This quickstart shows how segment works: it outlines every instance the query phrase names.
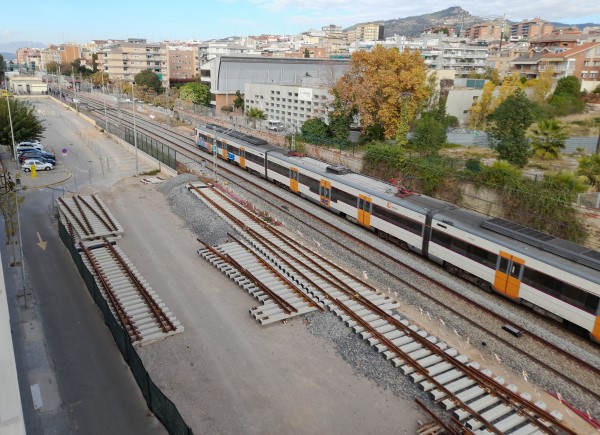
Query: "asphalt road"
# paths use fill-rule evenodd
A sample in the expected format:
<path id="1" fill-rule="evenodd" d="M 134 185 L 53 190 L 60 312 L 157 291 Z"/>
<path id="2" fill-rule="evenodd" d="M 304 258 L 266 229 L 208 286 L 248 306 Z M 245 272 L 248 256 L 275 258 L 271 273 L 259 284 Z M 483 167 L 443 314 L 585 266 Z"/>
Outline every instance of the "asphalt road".
<path id="1" fill-rule="evenodd" d="M 27 432 L 31 434 L 165 434 L 165 429 L 150 412 L 128 368 L 103 321 L 101 314 L 88 292 L 68 252 L 58 237 L 57 225 L 52 218 L 52 205 L 55 198 L 62 194 L 62 186 L 21 191 L 24 201 L 20 208 L 20 216 L 25 264 L 27 308 L 23 296 L 22 274 L 19 266 L 10 267 L 13 257 L 13 245 L 2 243 L 1 247 L 7 286 L 19 381 Z M 73 126 L 71 133 L 54 120 L 45 133 L 46 139 L 58 144 L 73 133 L 72 143 L 77 143 L 79 134 L 90 127 L 67 111 Z M 69 152 L 77 154 L 77 161 L 93 161 L 98 158 L 86 147 L 72 147 Z M 79 168 L 69 168 L 69 158 L 61 163 L 73 172 Z M 44 102 L 39 104 L 52 111 L 50 104 Z M 40 241 L 47 242 L 45 250 L 39 245 Z"/>

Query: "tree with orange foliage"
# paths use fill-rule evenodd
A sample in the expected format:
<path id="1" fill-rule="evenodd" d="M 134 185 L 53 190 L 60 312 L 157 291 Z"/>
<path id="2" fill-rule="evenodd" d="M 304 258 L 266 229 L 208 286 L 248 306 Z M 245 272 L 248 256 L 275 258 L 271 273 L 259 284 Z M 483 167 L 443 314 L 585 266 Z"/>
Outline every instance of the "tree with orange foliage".
<path id="1" fill-rule="evenodd" d="M 386 139 L 396 138 L 397 143 L 405 143 L 409 125 L 414 120 L 417 113 L 428 96 L 428 90 L 426 84 L 426 76 L 427 68 L 419 52 L 412 53 L 407 49 L 401 52 L 396 48 L 385 48 L 378 44 L 373 50 L 369 52 L 362 50 L 354 53 L 351 58 L 348 71 L 336 82 L 330 93 L 336 93 L 346 106 L 355 109 L 360 116 L 361 126 L 364 132 L 368 127 L 379 126 L 383 127 Z"/>

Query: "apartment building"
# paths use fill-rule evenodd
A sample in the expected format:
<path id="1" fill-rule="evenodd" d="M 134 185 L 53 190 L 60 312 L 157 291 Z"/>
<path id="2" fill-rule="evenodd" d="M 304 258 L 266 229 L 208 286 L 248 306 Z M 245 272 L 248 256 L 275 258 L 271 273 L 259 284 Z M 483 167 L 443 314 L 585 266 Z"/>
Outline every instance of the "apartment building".
<path id="1" fill-rule="evenodd" d="M 200 59 L 198 47 L 192 46 L 167 46 L 167 59 L 168 75 L 170 83 L 178 83 L 194 81 L 199 74 Z"/>
<path id="2" fill-rule="evenodd" d="M 60 54 L 62 63 L 71 63 L 77 59 L 82 59 L 82 54 L 80 45 L 75 44 L 61 44 L 59 47 Z"/>
<path id="3" fill-rule="evenodd" d="M 48 48 L 40 50 L 40 67 L 42 71 L 46 70 L 46 66 L 51 62 L 61 64 L 61 59 L 59 47 L 51 44 Z"/>
<path id="4" fill-rule="evenodd" d="M 163 83 L 167 84 L 169 80 L 169 71 L 167 65 L 167 51 L 165 43 L 150 43 L 143 39 L 128 39 L 127 42 L 120 43 L 113 47 L 106 50 L 103 57 L 104 63 L 104 71 L 109 74 L 111 79 L 132 82 L 135 75 L 145 70 L 149 70 L 157 74 Z"/>
<path id="5" fill-rule="evenodd" d="M 379 24 L 372 24 L 362 24 L 357 26 L 355 30 L 355 39 L 362 41 L 382 41 L 384 38 L 384 26 Z"/>
<path id="6" fill-rule="evenodd" d="M 544 71 L 552 67 L 554 71 L 554 78 L 558 79 L 572 75 L 578 78 L 581 82 L 581 90 L 585 90 L 590 91 L 600 84 L 600 41 L 596 42 L 589 42 L 559 53 L 548 53 L 543 55 L 539 61 L 539 71 Z"/>
<path id="7" fill-rule="evenodd" d="M 502 33 L 502 22 L 485 22 L 483 23 L 476 24 L 464 30 L 464 36 L 469 39 L 475 41 L 500 40 Z"/>
<path id="8" fill-rule="evenodd" d="M 553 30 L 553 25 L 546 21 L 537 17 L 531 20 L 525 20 L 515 24 L 511 25 L 510 32 L 510 37 L 512 41 L 525 40 L 529 40 L 529 39 L 537 36 L 550 34 Z"/>
<path id="9" fill-rule="evenodd" d="M 244 87 L 245 105 L 246 109 L 254 107 L 263 111 L 267 116 L 269 120 L 281 121 L 285 127 L 292 131 L 298 131 L 306 120 L 313 118 L 327 119 L 328 107 L 332 99 L 327 87 L 321 86 L 311 86 L 260 84 L 249 84 Z"/>

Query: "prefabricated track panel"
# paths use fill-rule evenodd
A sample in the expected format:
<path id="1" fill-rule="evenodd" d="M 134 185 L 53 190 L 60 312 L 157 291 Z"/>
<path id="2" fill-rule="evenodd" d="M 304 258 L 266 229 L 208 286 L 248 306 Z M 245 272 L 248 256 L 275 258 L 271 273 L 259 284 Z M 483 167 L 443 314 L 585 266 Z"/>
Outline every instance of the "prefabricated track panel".
<path id="1" fill-rule="evenodd" d="M 71 197 L 62 197 L 57 199 L 57 203 L 60 221 L 64 223 L 66 228 L 72 228 L 74 237 L 76 242 L 81 241 L 97 239 L 104 237 L 115 238 L 121 238 L 124 231 L 114 216 L 99 198 L 95 195 L 89 196 L 76 195 Z"/>

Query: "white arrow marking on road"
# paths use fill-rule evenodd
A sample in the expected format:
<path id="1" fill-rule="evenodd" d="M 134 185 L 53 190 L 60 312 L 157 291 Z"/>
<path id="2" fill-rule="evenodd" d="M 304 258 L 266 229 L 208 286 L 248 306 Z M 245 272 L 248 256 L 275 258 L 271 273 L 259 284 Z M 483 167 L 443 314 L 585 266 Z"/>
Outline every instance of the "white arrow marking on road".
<path id="1" fill-rule="evenodd" d="M 37 232 L 37 236 L 39 241 L 37 244 L 42 250 L 45 250 L 47 245 L 47 242 L 42 240 L 42 238 L 39 232 Z"/>

